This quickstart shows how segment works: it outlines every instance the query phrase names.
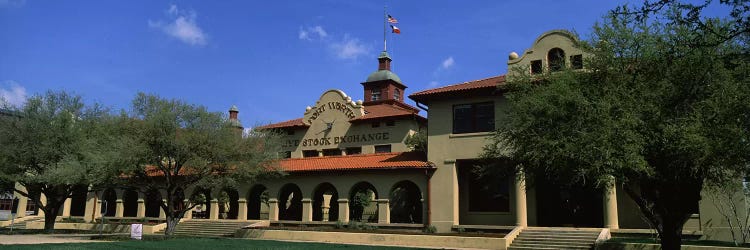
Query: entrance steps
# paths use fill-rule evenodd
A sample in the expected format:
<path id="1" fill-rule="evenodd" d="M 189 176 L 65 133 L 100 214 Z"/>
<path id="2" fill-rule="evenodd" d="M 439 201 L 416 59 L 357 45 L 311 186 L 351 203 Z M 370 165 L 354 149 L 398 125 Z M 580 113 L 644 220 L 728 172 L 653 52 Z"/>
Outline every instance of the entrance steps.
<path id="1" fill-rule="evenodd" d="M 595 243 L 602 229 L 588 228 L 554 228 L 532 227 L 523 230 L 512 242 L 508 249 L 511 250 L 532 249 L 536 250 L 557 249 L 593 249 Z"/>
<path id="2" fill-rule="evenodd" d="M 244 221 L 222 220 L 214 220 L 192 219 L 186 221 L 180 222 L 177 226 L 174 232 L 174 236 L 185 236 L 208 237 L 233 237 L 236 230 L 258 221 Z M 154 234 L 163 234 L 165 229 L 157 232 Z"/>
<path id="3" fill-rule="evenodd" d="M 26 229 L 26 226 L 27 222 L 42 221 L 44 221 L 44 217 L 38 216 L 28 216 L 24 217 L 15 219 L 14 223 L 13 223 L 3 227 L 6 228 L 11 228 L 11 226 L 15 229 Z"/>

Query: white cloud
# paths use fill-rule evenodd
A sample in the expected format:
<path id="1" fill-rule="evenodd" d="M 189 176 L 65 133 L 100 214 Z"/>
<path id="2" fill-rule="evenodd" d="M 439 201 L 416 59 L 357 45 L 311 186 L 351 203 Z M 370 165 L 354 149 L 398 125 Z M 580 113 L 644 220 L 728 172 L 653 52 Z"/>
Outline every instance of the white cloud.
<path id="1" fill-rule="evenodd" d="M 444 60 L 441 65 L 443 69 L 447 69 L 453 66 L 455 62 L 452 56 L 450 56 L 450 57 Z"/>
<path id="2" fill-rule="evenodd" d="M 0 85 L 0 99 L 1 99 L 16 107 L 21 107 L 26 101 L 27 96 L 26 89 L 17 83 L 17 82 L 10 80 L 2 82 Z"/>
<path id="3" fill-rule="evenodd" d="M 158 21 L 153 21 L 149 20 L 148 23 L 149 27 L 158 29 L 170 36 L 174 37 L 187 44 L 195 46 L 196 45 L 205 45 L 207 42 L 207 36 L 200 27 L 197 26 L 196 19 L 197 15 L 195 11 L 185 11 L 181 10 L 175 5 L 171 5 L 169 9 L 166 12 L 169 20 L 166 22 L 160 20 Z"/>
<path id="4" fill-rule="evenodd" d="M 432 88 L 433 87 L 435 87 L 439 85 L 439 82 L 435 81 L 432 81 L 427 85 Z"/>
<path id="5" fill-rule="evenodd" d="M 338 42 L 331 43 L 330 47 L 338 58 L 343 59 L 356 59 L 360 56 L 364 55 L 369 54 L 372 48 L 366 44 L 362 43 L 358 38 L 354 38 L 346 34 L 345 34 L 342 40 Z"/>
<path id="6" fill-rule="evenodd" d="M 318 26 L 304 28 L 300 27 L 298 35 L 298 38 L 302 40 L 306 40 L 310 41 L 315 40 L 321 40 L 327 37 L 328 33 L 323 29 L 323 27 L 318 25 Z"/>

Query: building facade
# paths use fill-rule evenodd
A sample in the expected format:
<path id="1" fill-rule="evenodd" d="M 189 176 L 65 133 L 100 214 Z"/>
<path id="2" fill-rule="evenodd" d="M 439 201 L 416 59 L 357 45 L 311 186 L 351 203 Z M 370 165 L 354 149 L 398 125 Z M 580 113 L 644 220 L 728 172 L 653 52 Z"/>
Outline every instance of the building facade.
<path id="1" fill-rule="evenodd" d="M 406 86 L 391 69 L 391 58 L 385 50 L 378 57 L 378 68 L 362 82 L 364 100 L 356 100 L 340 90 L 326 90 L 303 111 L 300 118 L 264 126 L 259 129 L 274 130 L 283 134 L 282 160 L 278 164 L 287 175 L 281 178 L 260 180 L 235 187 L 212 190 L 185 190 L 185 194 L 201 192 L 208 201 L 187 214 L 187 218 L 315 222 L 347 222 L 354 220 L 383 224 L 398 223 L 435 226 L 439 232 L 460 231 L 467 228 L 509 230 L 519 226 L 608 228 L 621 231 L 650 229 L 634 203 L 618 188 L 599 188 L 591 186 L 570 186 L 546 180 L 536 180 L 534 186 L 527 186 L 523 178 L 511 174 L 486 186 L 472 170 L 496 125 L 501 124 L 508 105 L 503 87 L 506 80 L 522 72 L 537 74 L 569 68 L 585 70 L 584 60 L 588 55 L 576 47 L 577 37 L 567 31 L 555 30 L 541 34 L 523 54 L 511 53 L 507 62 L 509 71 L 505 74 L 417 92 L 408 96 L 427 111 L 429 120 L 419 115 L 419 109 L 404 102 Z M 109 189 L 98 193 L 87 193 L 85 186 L 66 202 L 60 215 L 78 217 L 90 221 L 103 216 L 122 218 L 165 218 L 159 206 L 160 194 L 152 192 L 143 194 L 130 190 Z M 695 213 L 685 226 L 685 230 L 712 239 L 728 239 L 728 227 L 712 202 L 705 200 L 695 206 Z M 416 133 L 427 133 L 428 152 L 414 152 L 404 141 Z M 238 110 L 234 107 L 229 110 L 232 121 L 241 126 L 237 118 Z"/>

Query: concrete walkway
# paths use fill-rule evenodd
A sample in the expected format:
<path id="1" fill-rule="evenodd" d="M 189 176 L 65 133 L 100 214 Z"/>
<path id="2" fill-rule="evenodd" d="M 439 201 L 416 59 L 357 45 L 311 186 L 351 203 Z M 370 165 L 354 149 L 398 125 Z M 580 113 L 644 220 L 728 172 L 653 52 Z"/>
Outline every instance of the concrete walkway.
<path id="1" fill-rule="evenodd" d="M 35 234 L 33 235 L 0 235 L 0 245 L 28 244 L 36 244 L 59 243 L 79 243 L 102 242 L 107 242 L 100 240 L 89 240 L 92 235 L 88 234 Z"/>

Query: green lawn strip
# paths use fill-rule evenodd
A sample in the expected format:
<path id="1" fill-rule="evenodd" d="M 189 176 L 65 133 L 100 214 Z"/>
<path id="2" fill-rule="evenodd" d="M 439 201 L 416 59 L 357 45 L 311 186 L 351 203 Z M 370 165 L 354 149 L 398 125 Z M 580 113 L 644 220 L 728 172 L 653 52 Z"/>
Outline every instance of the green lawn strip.
<path id="1" fill-rule="evenodd" d="M 385 249 L 409 249 L 411 248 L 369 246 L 319 243 L 297 242 L 289 242 L 265 240 L 229 239 L 193 238 L 176 238 L 178 239 L 136 241 L 138 240 L 106 242 L 82 243 L 43 244 L 31 245 L 10 245 L 0 246 L 0 249 L 52 249 L 57 250 L 80 249 L 178 249 L 182 250 L 189 249 Z"/>
<path id="2" fill-rule="evenodd" d="M 681 243 L 684 245 L 709 246 L 734 247 L 736 247 L 733 242 L 724 241 L 708 240 L 685 240 Z M 640 238 L 618 237 L 614 237 L 607 241 L 613 243 L 635 243 L 656 244 L 660 244 L 659 241 L 652 238 Z M 738 247 L 750 248 L 750 244 L 744 244 Z"/>

